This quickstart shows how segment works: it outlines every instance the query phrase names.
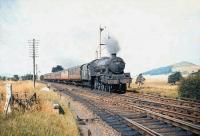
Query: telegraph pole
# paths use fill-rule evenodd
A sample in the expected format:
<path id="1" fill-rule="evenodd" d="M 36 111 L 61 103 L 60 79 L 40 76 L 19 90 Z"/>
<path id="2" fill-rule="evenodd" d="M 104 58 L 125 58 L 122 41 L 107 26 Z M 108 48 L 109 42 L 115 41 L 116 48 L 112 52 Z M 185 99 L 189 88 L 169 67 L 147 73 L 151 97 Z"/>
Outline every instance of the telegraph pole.
<path id="1" fill-rule="evenodd" d="M 33 85 L 35 89 L 35 39 L 33 39 Z"/>
<path id="2" fill-rule="evenodd" d="M 35 77 L 36 81 L 38 77 L 38 65 L 36 63 L 36 79 Z"/>
<path id="3" fill-rule="evenodd" d="M 101 41 L 101 34 L 104 29 L 106 29 L 105 25 L 104 27 L 100 27 L 102 26 L 100 24 L 99 30 L 100 34 L 99 32 L 100 35 L 99 40 L 99 58 L 101 58 L 102 51 L 102 47 L 100 46 L 104 45 L 106 44 L 102 44 Z"/>
<path id="4" fill-rule="evenodd" d="M 34 38 L 33 40 L 30 40 L 29 42 L 30 46 L 29 44 L 30 57 L 32 57 L 33 61 L 33 87 L 35 88 L 36 74 L 36 67 L 35 63 L 36 61 L 36 57 L 38 57 L 38 40 L 37 42 Z"/>

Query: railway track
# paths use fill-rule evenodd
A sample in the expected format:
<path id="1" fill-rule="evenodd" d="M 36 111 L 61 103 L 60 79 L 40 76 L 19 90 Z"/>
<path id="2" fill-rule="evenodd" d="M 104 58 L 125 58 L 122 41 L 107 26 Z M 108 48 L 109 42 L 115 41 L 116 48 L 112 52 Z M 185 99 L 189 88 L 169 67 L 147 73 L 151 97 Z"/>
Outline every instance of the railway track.
<path id="1" fill-rule="evenodd" d="M 165 115 L 167 115 L 174 118 L 183 120 L 189 122 L 199 125 L 200 123 L 200 110 L 196 109 L 197 108 L 192 108 L 188 106 L 183 106 L 171 104 L 161 102 L 157 102 L 155 99 L 154 101 L 146 99 L 135 97 L 126 96 L 122 96 L 120 97 L 116 96 L 115 99 L 118 99 L 122 101 L 125 101 L 126 103 L 133 104 L 133 103 L 139 107 L 151 110 L 152 111 Z"/>
<path id="2" fill-rule="evenodd" d="M 131 105 L 135 105 L 139 107 L 147 109 L 151 111 L 172 117 L 176 119 L 180 119 L 194 124 L 199 125 L 200 123 L 200 110 L 195 109 L 188 106 L 182 106 L 165 103 L 157 102 L 154 98 L 154 101 L 150 100 L 146 99 L 148 100 L 139 97 L 139 98 L 135 96 L 130 96 L 122 95 L 119 97 L 120 96 L 116 94 L 112 94 L 112 99 L 116 101 L 117 100 L 122 102 L 125 103 L 131 107 Z M 94 93 L 101 93 L 101 95 L 107 94 L 108 93 L 96 92 Z M 108 95 L 110 95 L 109 93 Z"/>
<path id="3" fill-rule="evenodd" d="M 80 102 L 85 105 L 92 111 L 97 115 L 104 121 L 109 125 L 119 132 L 124 136 L 141 136 L 141 134 L 137 131 L 129 126 L 127 123 L 127 121 L 120 116 L 112 113 L 112 112 L 108 110 L 88 99 L 83 98 L 79 96 L 69 92 L 62 88 L 53 86 L 56 88 L 60 90 L 63 95 L 67 95 L 72 97 L 75 100 Z"/>
<path id="4" fill-rule="evenodd" d="M 140 94 L 132 93 L 128 93 L 124 95 L 128 96 L 135 97 L 148 100 L 154 101 L 162 103 L 166 103 L 172 105 L 170 104 L 183 107 L 187 107 L 198 110 L 199 112 L 200 108 L 200 103 L 198 102 L 188 101 L 179 99 L 175 99 L 163 97 L 154 95 L 146 94 Z"/>
<path id="5" fill-rule="evenodd" d="M 191 135 L 200 134 L 200 126 L 195 124 L 178 119 L 150 110 L 146 107 L 140 107 L 141 104 L 130 102 L 128 97 L 121 95 L 111 94 L 104 92 L 89 91 L 85 89 L 73 87 L 69 87 L 71 88 L 70 92 L 65 85 L 55 84 L 51 84 L 56 88 L 62 91 L 62 93 L 66 93 L 74 98 L 77 97 L 79 98 L 79 101 L 81 101 L 89 107 L 93 107 L 90 109 L 98 115 L 106 122 L 111 126 L 118 131 L 123 135 L 132 135 L 130 134 L 139 135 Z M 124 99 L 126 98 L 126 102 Z"/>
<path id="6" fill-rule="evenodd" d="M 128 103 L 124 101 L 123 102 L 121 98 L 119 101 L 116 97 L 117 96 L 119 97 L 119 95 L 113 94 L 111 95 L 103 93 L 101 95 L 103 96 L 99 97 L 98 96 L 98 95 L 93 98 L 95 100 L 95 99 L 99 99 L 100 101 L 104 101 L 108 104 L 112 104 L 122 108 L 122 110 L 127 109 L 129 110 L 129 112 L 135 111 L 148 114 L 149 115 L 155 119 L 155 118 L 169 123 L 174 125 L 178 127 L 185 128 L 183 129 L 188 130 L 198 134 L 200 133 L 200 126 L 187 122 L 177 119 L 161 114 L 157 112 L 152 112 L 154 111 L 149 110 L 146 108 L 141 108 L 141 106 L 140 105 L 136 105 L 133 103 Z M 84 95 L 82 91 L 81 94 L 84 97 L 89 97 L 91 100 L 92 98 L 89 94 Z M 94 95 L 96 95 L 96 92 L 94 92 Z M 157 109 L 158 112 L 161 109 Z M 113 97 L 114 95 L 115 97 Z"/>

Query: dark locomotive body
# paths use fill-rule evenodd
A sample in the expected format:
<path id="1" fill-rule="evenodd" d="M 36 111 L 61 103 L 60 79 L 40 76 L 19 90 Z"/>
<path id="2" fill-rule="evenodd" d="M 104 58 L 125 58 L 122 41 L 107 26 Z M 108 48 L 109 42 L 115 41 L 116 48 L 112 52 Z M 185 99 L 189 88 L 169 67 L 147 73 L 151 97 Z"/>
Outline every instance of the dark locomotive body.
<path id="1" fill-rule="evenodd" d="M 127 83 L 131 83 L 131 80 L 130 73 L 124 73 L 125 63 L 122 58 L 118 57 L 116 57 L 116 54 L 112 54 L 112 57 L 104 57 L 100 59 L 93 60 L 92 62 L 84 64 L 83 65 L 67 69 L 62 71 L 46 74 L 44 76 L 44 80 L 49 81 L 56 82 L 60 82 L 68 84 L 73 84 L 78 85 L 91 87 L 93 89 L 115 92 L 124 93 L 126 92 L 126 85 Z"/>

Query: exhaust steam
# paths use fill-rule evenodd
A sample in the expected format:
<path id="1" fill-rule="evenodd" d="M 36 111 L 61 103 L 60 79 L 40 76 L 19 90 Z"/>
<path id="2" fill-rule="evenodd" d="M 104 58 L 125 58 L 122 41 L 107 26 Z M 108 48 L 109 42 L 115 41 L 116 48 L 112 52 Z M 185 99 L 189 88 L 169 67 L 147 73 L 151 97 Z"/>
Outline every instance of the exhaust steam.
<path id="1" fill-rule="evenodd" d="M 111 37 L 109 37 L 109 38 L 105 40 L 105 45 L 106 43 L 105 47 L 106 45 L 107 51 L 111 54 L 116 54 L 120 51 L 120 47 L 118 42 L 115 38 Z"/>

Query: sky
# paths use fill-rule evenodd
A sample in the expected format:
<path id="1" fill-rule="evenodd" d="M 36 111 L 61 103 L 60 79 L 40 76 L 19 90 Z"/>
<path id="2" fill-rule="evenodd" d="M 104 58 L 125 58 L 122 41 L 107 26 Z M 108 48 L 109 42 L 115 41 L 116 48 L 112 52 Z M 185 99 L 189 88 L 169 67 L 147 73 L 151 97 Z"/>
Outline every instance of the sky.
<path id="1" fill-rule="evenodd" d="M 52 67 L 59 64 L 66 68 L 82 64 L 87 63 L 96 58 L 96 52 L 99 42 L 99 26 L 106 27 L 102 32 L 103 39 L 109 35 L 112 35 L 119 42 L 120 50 L 117 56 L 122 57 L 126 63 L 126 67 L 125 71 L 129 72 L 133 75 L 155 68 L 168 65 L 182 61 L 188 61 L 200 65 L 200 0 L 83 0 L 0 0 L 0 75 L 7 74 L 17 74 L 21 75 L 32 72 L 32 59 L 29 55 L 29 41 L 34 38 L 39 41 L 39 57 L 35 59 L 38 66 L 39 74 L 50 72 Z M 110 56 L 104 46 L 102 56 Z"/>

